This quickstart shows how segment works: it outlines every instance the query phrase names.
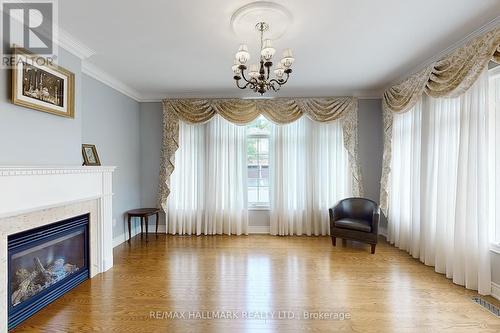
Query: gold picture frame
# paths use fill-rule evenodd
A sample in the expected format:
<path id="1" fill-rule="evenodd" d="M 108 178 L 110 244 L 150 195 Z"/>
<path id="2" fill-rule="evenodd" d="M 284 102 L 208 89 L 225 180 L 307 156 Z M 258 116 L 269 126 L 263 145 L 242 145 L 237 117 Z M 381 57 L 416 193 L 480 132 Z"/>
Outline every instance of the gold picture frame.
<path id="1" fill-rule="evenodd" d="M 101 165 L 97 151 L 96 146 L 92 144 L 82 144 L 82 153 L 84 162 L 83 165 L 86 166 L 99 166 Z"/>
<path id="2" fill-rule="evenodd" d="M 15 62 L 12 71 L 12 102 L 16 105 L 69 118 L 74 118 L 75 82 L 75 77 L 73 73 L 64 68 L 51 63 L 47 58 L 35 55 L 22 48 L 14 48 L 13 53 Z"/>

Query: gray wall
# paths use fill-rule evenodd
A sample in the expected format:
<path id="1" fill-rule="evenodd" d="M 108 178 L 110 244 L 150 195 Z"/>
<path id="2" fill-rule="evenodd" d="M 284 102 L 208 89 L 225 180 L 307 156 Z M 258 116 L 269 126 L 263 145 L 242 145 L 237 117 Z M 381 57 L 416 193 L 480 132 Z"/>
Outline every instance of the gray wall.
<path id="1" fill-rule="evenodd" d="M 82 142 L 96 144 L 103 165 L 116 165 L 117 169 L 113 176 L 113 188 L 114 192 L 113 209 L 115 224 L 113 228 L 115 238 L 122 239 L 124 230 L 123 211 L 141 206 L 140 197 L 141 190 L 140 181 L 140 108 L 139 103 L 107 86 L 83 74 L 81 60 L 63 49 L 59 49 L 59 64 L 75 74 L 75 119 L 70 119 L 18 106 L 11 103 L 10 70 L 0 70 L 0 161 L 0 165 L 20 165 L 24 166 L 45 165 L 65 165 L 78 166 L 82 164 L 81 149 Z"/>
<path id="2" fill-rule="evenodd" d="M 83 73 L 82 80 L 83 100 L 82 107 L 83 118 L 82 123 L 82 142 L 96 145 L 102 165 L 113 165 L 117 167 L 113 175 L 113 236 L 116 244 L 125 240 L 126 224 L 124 212 L 130 209 L 141 207 L 141 176 L 140 131 L 140 104 L 134 100 L 90 77 Z"/>
<path id="3" fill-rule="evenodd" d="M 359 101 L 358 129 L 359 151 L 359 156 L 365 192 L 365 197 L 373 200 L 379 202 L 380 186 L 380 180 L 382 167 L 383 145 L 383 138 L 382 131 L 383 125 L 381 99 L 372 99 L 370 100 L 364 99 Z"/>
<path id="4" fill-rule="evenodd" d="M 157 198 L 159 183 L 159 170 L 162 139 L 162 105 L 158 102 L 140 103 L 140 124 L 141 146 L 141 203 L 143 207 L 156 207 L 157 203 Z M 160 216 L 160 230 L 164 230 L 165 220 L 163 212 Z M 149 222 L 150 226 L 150 230 L 155 230 L 151 228 L 155 222 L 154 219 Z"/>
<path id="5" fill-rule="evenodd" d="M 366 196 L 378 202 L 379 200 L 380 179 L 382 164 L 383 141 L 382 134 L 382 108 L 380 99 L 359 100 L 359 145 L 360 161 L 363 174 L 363 183 L 365 188 Z M 146 206 L 155 205 L 158 191 L 158 181 L 162 132 L 162 110 L 161 103 L 141 103 L 141 140 L 142 204 Z M 249 214 L 249 226 L 269 226 L 269 211 L 251 211 Z"/>
<path id="6" fill-rule="evenodd" d="M 59 64 L 75 74 L 75 119 L 71 119 L 14 105 L 11 100 L 10 70 L 0 69 L 0 165 L 81 165 L 81 123 L 82 119 L 81 106 L 82 97 L 81 92 L 81 63 L 80 59 L 60 48 L 59 53 Z"/>
<path id="7" fill-rule="evenodd" d="M 156 204 L 159 182 L 159 170 L 162 139 L 162 108 L 161 103 L 140 103 L 140 124 L 141 146 L 141 181 L 142 185 L 141 200 L 143 206 L 156 206 Z"/>

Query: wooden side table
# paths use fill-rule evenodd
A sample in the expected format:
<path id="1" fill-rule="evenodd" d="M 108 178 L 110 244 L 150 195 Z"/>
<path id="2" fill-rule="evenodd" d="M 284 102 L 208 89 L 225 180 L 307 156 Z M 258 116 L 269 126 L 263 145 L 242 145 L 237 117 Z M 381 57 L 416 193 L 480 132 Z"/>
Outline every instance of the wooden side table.
<path id="1" fill-rule="evenodd" d="M 143 220 L 144 220 L 146 232 L 146 240 L 147 242 L 148 230 L 148 220 L 149 216 L 155 215 L 156 217 L 156 230 L 155 234 L 157 234 L 158 230 L 159 220 L 159 215 L 160 209 L 156 208 L 138 208 L 140 209 L 135 209 L 127 211 L 126 213 L 128 216 L 128 225 L 129 237 L 128 241 L 130 242 L 131 236 L 131 221 L 132 217 L 138 217 L 140 218 L 141 226 L 141 237 L 142 239 L 143 229 L 143 224 L 142 226 Z"/>

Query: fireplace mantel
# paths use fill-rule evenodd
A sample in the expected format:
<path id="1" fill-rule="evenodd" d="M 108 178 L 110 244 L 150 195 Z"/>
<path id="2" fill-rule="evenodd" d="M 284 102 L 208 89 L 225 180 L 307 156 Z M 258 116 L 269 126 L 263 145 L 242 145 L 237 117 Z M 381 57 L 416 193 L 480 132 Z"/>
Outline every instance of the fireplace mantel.
<path id="1" fill-rule="evenodd" d="M 90 277 L 94 276 L 109 269 L 113 266 L 112 206 L 112 174 L 116 167 L 111 166 L 93 167 L 71 166 L 9 166 L 0 168 L 0 333 L 7 332 L 7 237 L 13 234 L 52 223 L 81 214 L 90 213 Z"/>
<path id="2" fill-rule="evenodd" d="M 104 195 L 111 195 L 111 175 L 115 168 L 111 166 L 95 167 L 70 167 L 66 166 L 60 167 L 41 166 L 33 167 L 16 167 L 0 167 L 0 218 L 17 215 L 34 210 L 45 208 L 65 202 L 76 201 Z"/>

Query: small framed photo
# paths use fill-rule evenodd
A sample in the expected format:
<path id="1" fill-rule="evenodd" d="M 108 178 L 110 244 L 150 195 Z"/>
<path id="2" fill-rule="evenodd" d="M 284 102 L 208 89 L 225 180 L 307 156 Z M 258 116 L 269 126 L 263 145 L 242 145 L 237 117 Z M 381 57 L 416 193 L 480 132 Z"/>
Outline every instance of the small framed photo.
<path id="1" fill-rule="evenodd" d="M 75 78 L 73 73 L 65 69 L 50 62 L 45 58 L 32 54 L 21 48 L 14 48 L 15 64 L 12 71 L 12 102 L 17 105 L 69 118 L 74 118 L 74 84 Z"/>
<path id="2" fill-rule="evenodd" d="M 98 155 L 97 150 L 95 145 L 87 144 L 82 144 L 82 153 L 84 162 L 83 165 L 88 166 L 100 166 L 101 164 Z"/>

